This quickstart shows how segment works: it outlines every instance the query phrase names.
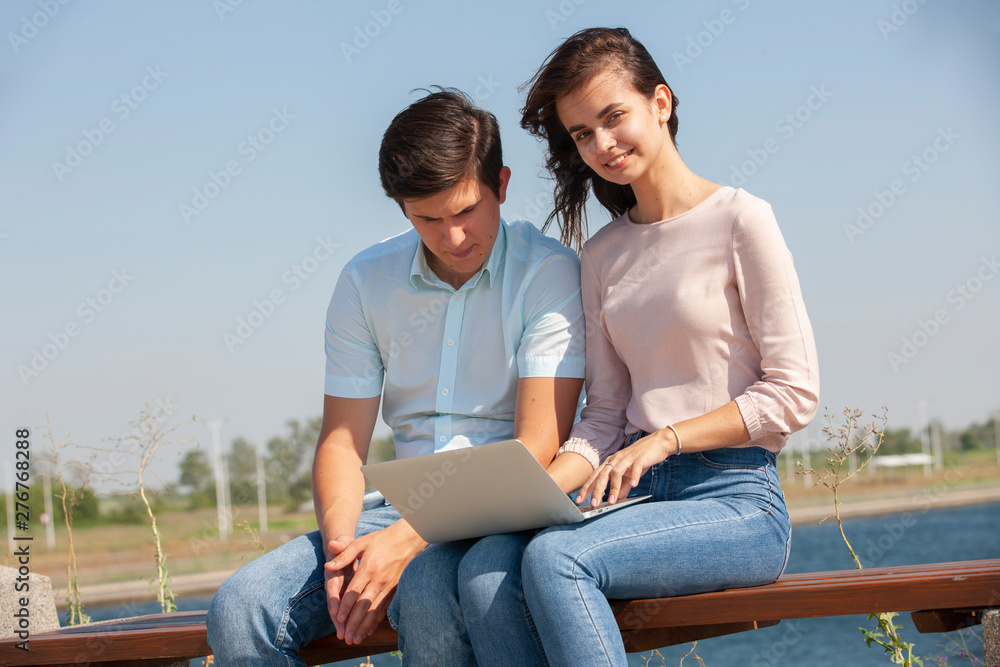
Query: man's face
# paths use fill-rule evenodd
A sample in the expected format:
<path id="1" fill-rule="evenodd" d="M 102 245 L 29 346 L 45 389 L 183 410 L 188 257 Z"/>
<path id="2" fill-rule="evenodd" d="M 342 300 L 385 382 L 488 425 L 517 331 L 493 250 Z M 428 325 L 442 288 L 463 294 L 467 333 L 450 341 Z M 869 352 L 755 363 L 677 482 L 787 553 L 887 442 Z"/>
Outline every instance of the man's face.
<path id="1" fill-rule="evenodd" d="M 431 255 L 429 263 L 437 276 L 457 289 L 480 270 L 489 256 L 499 231 L 500 219 L 500 204 L 504 203 L 510 174 L 509 168 L 503 167 L 500 176 L 499 198 L 475 177 L 469 176 L 453 187 L 428 198 L 403 200 L 404 211 Z"/>

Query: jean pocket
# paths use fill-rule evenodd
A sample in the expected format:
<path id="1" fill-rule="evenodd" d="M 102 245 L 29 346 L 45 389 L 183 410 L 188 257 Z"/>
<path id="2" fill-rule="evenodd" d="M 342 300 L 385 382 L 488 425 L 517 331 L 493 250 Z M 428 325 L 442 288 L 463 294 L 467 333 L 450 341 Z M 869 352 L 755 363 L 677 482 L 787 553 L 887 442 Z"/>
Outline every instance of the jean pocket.
<path id="1" fill-rule="evenodd" d="M 760 470 L 775 464 L 775 458 L 772 453 L 760 447 L 750 447 L 714 449 L 695 453 L 702 464 L 715 469 L 722 470 L 735 469 Z"/>

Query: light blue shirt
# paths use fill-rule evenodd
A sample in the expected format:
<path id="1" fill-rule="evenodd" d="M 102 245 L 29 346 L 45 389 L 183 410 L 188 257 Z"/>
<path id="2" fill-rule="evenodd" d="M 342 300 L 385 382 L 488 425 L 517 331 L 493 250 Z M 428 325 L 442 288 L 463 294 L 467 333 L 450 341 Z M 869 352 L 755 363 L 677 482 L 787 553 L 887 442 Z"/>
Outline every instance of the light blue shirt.
<path id="1" fill-rule="evenodd" d="M 501 223 L 500 232 L 485 266 L 457 290 L 438 278 L 428 266 L 419 236 L 413 229 L 362 251 L 345 266 L 333 294 L 327 316 L 325 394 L 338 397 L 369 398 L 382 394 L 383 418 L 393 431 L 398 459 L 513 438 L 515 400 L 518 380 L 523 377 L 585 377 L 585 324 L 581 302 L 579 260 L 577 255 L 527 222 Z"/>

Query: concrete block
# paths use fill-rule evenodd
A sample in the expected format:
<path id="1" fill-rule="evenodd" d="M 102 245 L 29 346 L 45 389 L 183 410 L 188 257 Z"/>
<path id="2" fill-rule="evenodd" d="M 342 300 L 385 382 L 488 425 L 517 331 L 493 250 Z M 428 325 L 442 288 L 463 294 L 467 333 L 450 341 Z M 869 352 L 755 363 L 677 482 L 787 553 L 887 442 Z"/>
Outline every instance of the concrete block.
<path id="1" fill-rule="evenodd" d="M 50 577 L 29 573 L 26 580 L 16 567 L 0 566 L 0 609 L 6 610 L 0 617 L 0 637 L 13 637 L 21 627 L 21 620 L 13 615 L 21 613 L 22 601 L 26 601 L 28 630 L 32 635 L 59 628 L 59 624 Z"/>
<path id="2" fill-rule="evenodd" d="M 982 635 L 984 651 L 984 661 L 985 667 L 1000 667 L 1000 608 L 993 608 L 985 611 L 982 617 Z"/>

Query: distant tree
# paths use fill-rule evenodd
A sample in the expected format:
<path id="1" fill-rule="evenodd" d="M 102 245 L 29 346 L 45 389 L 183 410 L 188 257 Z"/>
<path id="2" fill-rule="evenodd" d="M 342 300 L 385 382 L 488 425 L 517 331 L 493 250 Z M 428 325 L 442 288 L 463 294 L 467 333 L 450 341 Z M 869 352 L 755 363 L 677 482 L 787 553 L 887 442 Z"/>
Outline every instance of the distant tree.
<path id="1" fill-rule="evenodd" d="M 179 465 L 180 471 L 179 485 L 190 487 L 195 492 L 206 490 L 213 481 L 213 472 L 205 452 L 200 449 L 192 449 L 185 454 Z"/>
<path id="2" fill-rule="evenodd" d="M 228 456 L 228 463 L 230 490 L 230 497 L 234 505 L 251 505 L 257 503 L 257 468 L 256 464 L 257 448 L 243 437 L 238 437 L 231 442 L 231 450 Z"/>
<path id="3" fill-rule="evenodd" d="M 984 447 L 982 442 L 977 434 L 973 430 L 968 430 L 961 433 L 960 438 L 960 443 L 962 452 L 966 452 L 983 449 Z"/>
<path id="4" fill-rule="evenodd" d="M 288 432 L 287 436 L 275 436 L 268 441 L 267 448 L 269 454 L 267 468 L 267 480 L 269 497 L 284 499 L 293 507 L 297 507 L 311 498 L 311 478 L 310 474 L 312 457 L 318 438 L 322 422 L 320 416 L 301 423 L 295 419 L 287 422 Z"/>
<path id="5" fill-rule="evenodd" d="M 909 428 L 903 428 L 894 430 L 890 429 L 885 430 L 882 444 L 879 449 L 881 454 L 891 454 L 918 453 L 922 451 L 922 444 L 918 437 L 914 437 Z"/>

